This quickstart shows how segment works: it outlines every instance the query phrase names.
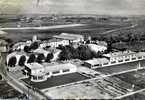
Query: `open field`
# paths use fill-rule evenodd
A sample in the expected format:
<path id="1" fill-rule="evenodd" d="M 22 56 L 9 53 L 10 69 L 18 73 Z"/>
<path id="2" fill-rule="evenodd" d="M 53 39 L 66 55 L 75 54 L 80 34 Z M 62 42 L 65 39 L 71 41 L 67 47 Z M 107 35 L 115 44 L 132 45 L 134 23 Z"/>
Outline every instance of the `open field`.
<path id="1" fill-rule="evenodd" d="M 5 81 L 0 81 L 0 98 L 3 99 L 7 99 L 12 98 L 10 99 L 17 97 L 21 95 L 20 93 L 13 88 Z"/>
<path id="2" fill-rule="evenodd" d="M 63 85 L 75 82 L 83 80 L 88 79 L 88 78 L 78 73 L 71 73 L 71 74 L 56 76 L 52 77 L 47 79 L 47 81 L 41 82 L 32 82 L 28 79 L 21 79 L 28 84 L 30 84 L 30 82 L 32 86 L 39 89 L 44 89 L 57 86 Z"/>

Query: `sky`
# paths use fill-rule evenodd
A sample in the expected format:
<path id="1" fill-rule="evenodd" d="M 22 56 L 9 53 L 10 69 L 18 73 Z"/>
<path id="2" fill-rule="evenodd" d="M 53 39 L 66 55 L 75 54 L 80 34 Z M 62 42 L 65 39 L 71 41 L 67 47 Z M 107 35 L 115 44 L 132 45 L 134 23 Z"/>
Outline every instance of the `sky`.
<path id="1" fill-rule="evenodd" d="M 51 14 L 93 14 L 104 15 L 102 14 L 109 15 L 145 15 L 145 0 L 38 0 L 39 1 L 40 1 L 38 6 L 37 4 L 37 0 L 5 0 L 0 0 L 0 11 L 1 13 L 12 14 L 17 14 L 32 13 Z"/>

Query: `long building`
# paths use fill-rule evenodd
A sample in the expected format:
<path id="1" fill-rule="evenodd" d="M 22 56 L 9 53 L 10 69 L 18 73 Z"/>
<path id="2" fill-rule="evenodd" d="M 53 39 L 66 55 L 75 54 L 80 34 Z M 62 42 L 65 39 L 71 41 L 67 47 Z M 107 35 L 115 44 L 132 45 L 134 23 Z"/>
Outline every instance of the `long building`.
<path id="1" fill-rule="evenodd" d="M 41 64 L 35 63 L 29 63 L 31 64 L 27 64 L 25 65 L 24 74 L 32 80 L 30 81 L 37 82 L 46 81 L 47 79 L 48 78 L 54 76 L 56 76 L 66 74 L 73 73 L 77 71 L 77 67 L 74 65 L 70 63 L 62 64 L 53 64 L 45 63 Z"/>
<path id="2" fill-rule="evenodd" d="M 109 66 L 122 64 L 132 62 L 141 60 L 145 60 L 145 52 L 140 52 L 138 53 L 130 51 L 126 51 L 122 52 L 117 52 L 106 54 L 103 55 L 103 58 L 97 58 L 90 60 L 85 61 L 84 64 L 86 66 L 93 69 L 96 68 L 105 67 Z"/>

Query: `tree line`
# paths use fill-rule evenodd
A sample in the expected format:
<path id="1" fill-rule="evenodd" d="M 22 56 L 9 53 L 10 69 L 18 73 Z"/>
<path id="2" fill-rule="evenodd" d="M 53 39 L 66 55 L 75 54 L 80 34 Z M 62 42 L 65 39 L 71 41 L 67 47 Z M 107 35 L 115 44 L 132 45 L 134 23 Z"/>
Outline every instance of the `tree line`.
<path id="1" fill-rule="evenodd" d="M 27 61 L 26 56 L 22 55 L 19 60 L 18 63 L 19 66 L 24 66 L 26 62 L 27 63 L 31 63 L 36 62 L 40 63 L 47 62 L 51 62 L 49 61 L 53 58 L 53 54 L 51 53 L 47 54 L 46 58 L 44 55 L 45 54 L 39 54 L 38 53 L 37 58 L 35 54 L 31 54 L 28 59 Z M 14 56 L 12 56 L 8 61 L 7 65 L 11 67 L 15 67 L 17 62 L 17 58 Z"/>

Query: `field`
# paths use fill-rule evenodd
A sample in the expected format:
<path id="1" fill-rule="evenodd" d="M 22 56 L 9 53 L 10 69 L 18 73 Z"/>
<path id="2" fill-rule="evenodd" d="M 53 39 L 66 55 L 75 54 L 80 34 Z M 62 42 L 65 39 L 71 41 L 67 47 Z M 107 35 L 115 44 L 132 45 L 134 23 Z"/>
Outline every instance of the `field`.
<path id="1" fill-rule="evenodd" d="M 13 88 L 8 84 L 7 83 L 6 81 L 0 81 L 0 98 L 3 99 L 7 99 L 12 98 L 10 99 L 17 97 L 21 95 L 20 93 Z"/>

